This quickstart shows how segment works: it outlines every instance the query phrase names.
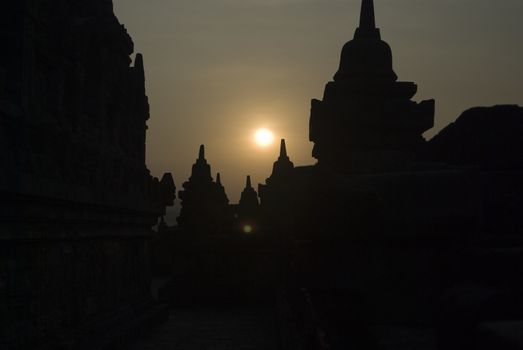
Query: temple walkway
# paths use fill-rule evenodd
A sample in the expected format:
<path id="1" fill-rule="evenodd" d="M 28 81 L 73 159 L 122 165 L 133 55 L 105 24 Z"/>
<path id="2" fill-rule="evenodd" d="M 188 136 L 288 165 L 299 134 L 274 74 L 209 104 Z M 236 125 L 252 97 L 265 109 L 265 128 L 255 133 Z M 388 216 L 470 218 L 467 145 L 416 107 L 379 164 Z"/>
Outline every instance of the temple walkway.
<path id="1" fill-rule="evenodd" d="M 226 309 L 200 308 L 202 309 L 173 310 L 168 322 L 159 326 L 147 335 L 137 341 L 128 348 L 131 350 L 239 350 L 275 350 L 280 349 L 274 310 L 261 308 L 242 308 Z"/>

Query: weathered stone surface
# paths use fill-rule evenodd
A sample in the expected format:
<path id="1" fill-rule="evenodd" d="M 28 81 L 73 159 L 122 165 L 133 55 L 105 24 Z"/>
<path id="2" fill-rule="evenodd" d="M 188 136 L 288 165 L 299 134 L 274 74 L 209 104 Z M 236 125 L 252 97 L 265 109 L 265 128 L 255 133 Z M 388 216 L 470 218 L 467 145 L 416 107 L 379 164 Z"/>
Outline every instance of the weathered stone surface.
<path id="1" fill-rule="evenodd" d="M 161 182 L 151 176 L 145 164 L 145 140 L 149 107 L 145 91 L 143 58 L 138 53 L 132 66 L 133 41 L 114 15 L 111 0 L 79 1 L 36 1 L 20 0 L 3 4 L 0 23 L 0 35 L 4 48 L 0 60 L 0 296 L 0 347 L 9 349 L 69 346 L 74 349 L 78 340 L 103 321 L 114 319 L 124 310 L 131 311 L 150 300 L 150 278 L 148 248 L 150 229 L 175 197 L 173 178 L 166 174 Z"/>

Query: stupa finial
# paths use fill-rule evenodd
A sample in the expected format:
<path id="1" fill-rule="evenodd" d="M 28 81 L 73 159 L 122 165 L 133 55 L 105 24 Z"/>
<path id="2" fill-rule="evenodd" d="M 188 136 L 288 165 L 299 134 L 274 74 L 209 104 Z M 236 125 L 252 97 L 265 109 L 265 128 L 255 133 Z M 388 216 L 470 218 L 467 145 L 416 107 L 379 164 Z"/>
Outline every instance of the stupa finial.
<path id="1" fill-rule="evenodd" d="M 355 34 L 355 38 L 373 38 L 380 39 L 380 31 L 376 28 L 375 17 L 374 4 L 373 0 L 362 0 L 360 18 L 360 23 L 357 29 Z"/>
<path id="2" fill-rule="evenodd" d="M 287 154 L 285 139 L 283 139 L 281 140 L 280 153 L 280 158 L 286 158 L 288 157 Z"/>
<path id="3" fill-rule="evenodd" d="M 376 27 L 375 20 L 375 16 L 374 5 L 373 0 L 362 0 L 360 19 L 360 28 L 371 29 L 377 28 Z"/>

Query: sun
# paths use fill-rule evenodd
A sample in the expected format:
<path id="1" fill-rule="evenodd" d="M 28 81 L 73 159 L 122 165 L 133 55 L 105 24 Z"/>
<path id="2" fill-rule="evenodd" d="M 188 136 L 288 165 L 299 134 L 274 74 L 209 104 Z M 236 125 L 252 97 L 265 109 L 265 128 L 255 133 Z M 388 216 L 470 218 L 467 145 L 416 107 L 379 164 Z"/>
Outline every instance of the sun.
<path id="1" fill-rule="evenodd" d="M 274 139 L 274 135 L 270 130 L 263 128 L 256 130 L 256 131 L 254 135 L 254 140 L 257 145 L 261 147 L 265 147 L 269 146 L 273 143 Z"/>

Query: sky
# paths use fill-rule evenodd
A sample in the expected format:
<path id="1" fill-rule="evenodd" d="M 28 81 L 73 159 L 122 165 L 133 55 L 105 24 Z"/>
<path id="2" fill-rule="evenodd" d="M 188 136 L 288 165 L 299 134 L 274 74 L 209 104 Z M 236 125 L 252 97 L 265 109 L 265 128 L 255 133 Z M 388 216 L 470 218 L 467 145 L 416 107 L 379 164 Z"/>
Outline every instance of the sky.
<path id="1" fill-rule="evenodd" d="M 285 137 L 290 158 L 297 165 L 315 164 L 311 155 L 312 145 L 308 140 L 308 127 L 311 98 L 321 99 L 325 85 L 337 71 L 342 45 L 352 38 L 359 19 L 360 0 L 114 0 L 115 13 L 135 42 L 135 51 L 143 54 L 146 72 L 146 86 L 151 106 L 151 116 L 147 138 L 147 164 L 153 175 L 160 177 L 163 172 L 172 172 L 179 190 L 188 178 L 200 144 L 206 144 L 206 157 L 212 167 L 213 175 L 219 171 L 230 201 L 237 203 L 247 175 L 251 175 L 254 184 L 263 183 L 270 174 L 278 153 L 279 141 L 269 148 L 261 148 L 252 141 L 255 129 L 264 127 L 273 131 L 277 140 Z M 413 81 L 419 85 L 415 101 L 434 98 L 436 102 L 436 126 L 424 136 L 430 138 L 469 107 L 502 104 L 523 104 L 523 0 L 375 0 L 377 26 L 381 29 L 382 38 L 391 45 L 394 57 L 394 68 L 400 81 Z"/>

